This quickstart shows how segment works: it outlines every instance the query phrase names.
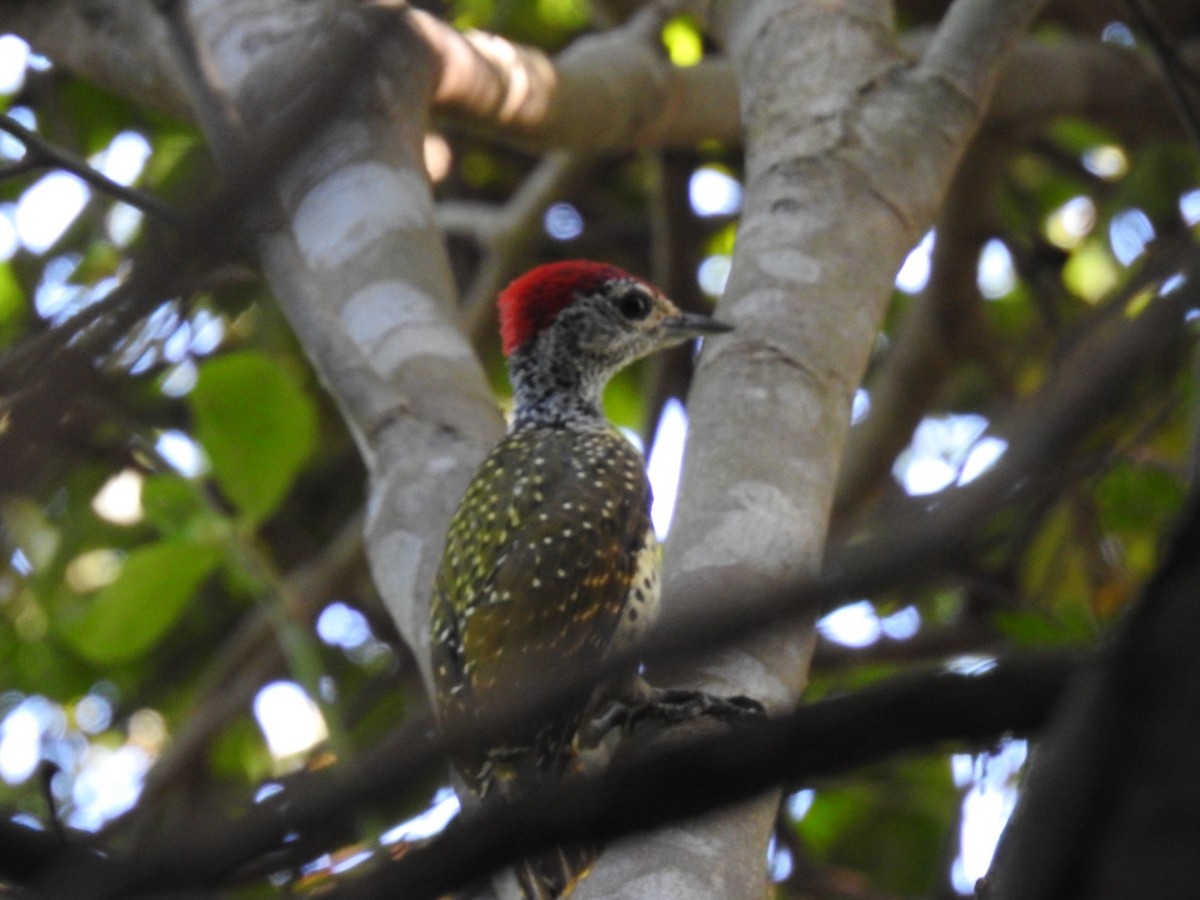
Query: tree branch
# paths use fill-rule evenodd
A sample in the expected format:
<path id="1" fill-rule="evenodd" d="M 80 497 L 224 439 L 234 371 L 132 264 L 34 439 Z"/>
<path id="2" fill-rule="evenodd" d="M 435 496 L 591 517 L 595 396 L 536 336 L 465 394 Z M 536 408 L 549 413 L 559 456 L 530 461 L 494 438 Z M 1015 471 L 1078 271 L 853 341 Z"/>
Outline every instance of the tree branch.
<path id="1" fill-rule="evenodd" d="M 949 741 L 971 745 L 988 744 L 1007 733 L 1028 734 L 1040 727 L 1080 662 L 1076 654 L 1004 658 L 983 674 L 960 675 L 938 670 L 899 677 L 848 696 L 810 704 L 776 720 L 764 720 L 684 740 L 638 742 L 600 776 L 572 780 L 506 805 L 487 808 L 450 829 L 443 837 L 331 895 L 339 897 L 434 897 L 485 875 L 504 864 L 557 843 L 607 841 L 748 798 L 781 781 L 793 786 L 895 755 Z M 40 878 L 33 883 L 40 896 L 74 898 L 135 897 L 141 892 L 214 886 L 239 862 L 249 859 L 246 846 L 221 837 L 232 828 L 259 848 L 282 841 L 287 831 L 295 829 L 307 845 L 316 834 L 323 843 L 350 837 L 346 827 L 398 786 L 397 776 L 417 773 L 392 767 L 368 795 L 359 797 L 359 777 L 329 779 L 316 773 L 291 782 L 284 792 L 251 808 L 234 821 L 211 815 L 193 820 L 190 831 L 143 842 L 133 857 L 101 856 L 77 844 L 67 850 L 47 836 L 13 833 L 33 855 L 8 862 L 7 874 L 25 876 L 53 861 L 58 878 Z M 338 812 L 334 819 L 313 816 L 318 808 Z M 236 853 L 213 855 L 217 846 Z M 276 864 L 290 865 L 286 851 Z"/>
<path id="2" fill-rule="evenodd" d="M 1002 659 L 981 675 L 958 675 L 938 671 L 898 677 L 851 695 L 806 705 L 785 716 L 658 748 L 653 743 L 616 762 L 599 777 L 569 781 L 508 804 L 487 808 L 450 828 L 441 838 L 331 893 L 338 900 L 384 900 L 392 897 L 433 898 L 482 877 L 505 864 L 558 844 L 607 842 L 753 797 L 781 782 L 794 789 L 816 778 L 838 774 L 868 763 L 947 742 L 977 747 L 990 744 L 1007 734 L 1027 736 L 1037 731 L 1050 715 L 1080 662 L 1074 655 Z"/>
<path id="3" fill-rule="evenodd" d="M 674 68 L 656 43 L 659 14 L 652 3 L 625 24 L 610 31 L 579 39 L 553 61 L 541 52 L 482 32 L 460 32 L 431 15 L 413 10 L 410 19 L 435 53 L 439 63 L 439 75 L 433 98 L 436 107 L 508 141 L 536 148 L 578 149 L 592 154 L 606 150 L 653 146 L 692 146 L 703 138 L 738 140 L 737 93 L 727 65 L 719 61 L 686 68 Z"/>
<path id="4" fill-rule="evenodd" d="M 0 29 L 19 35 L 56 64 L 118 94 L 132 98 L 135 102 L 185 118 L 191 116 L 179 61 L 165 32 L 163 20 L 155 3 L 123 0 L 93 0 L 85 5 L 73 0 L 15 0 L 0 4 Z"/>
<path id="5" fill-rule="evenodd" d="M 424 611 L 419 602 L 403 608 L 428 580 L 424 577 L 437 554 L 433 538 L 456 486 L 469 473 L 471 452 L 486 441 L 496 417 L 478 414 L 485 402 L 477 372 L 464 363 L 451 329 L 447 329 L 449 296 L 444 260 L 424 233 L 432 217 L 427 188 L 418 173 L 414 137 L 423 123 L 420 71 L 413 81 L 393 80 L 400 94 L 412 91 L 413 103 L 397 111 L 389 133 L 393 141 L 400 130 L 402 148 L 384 144 L 385 128 L 359 128 L 364 122 L 357 105 L 321 120 L 319 139 L 278 183 L 279 228 L 265 227 L 260 245 L 275 287 L 327 382 L 335 388 L 354 426 L 375 480 L 372 549 L 382 585 L 413 644 L 423 646 Z M 925 225 L 970 127 L 973 110 L 969 102 L 959 104 L 953 116 L 937 120 L 941 125 L 917 182 L 917 199 L 910 208 L 897 200 L 893 171 L 876 174 L 872 155 L 843 155 L 845 144 L 814 142 L 755 157 L 754 175 L 766 175 L 777 162 L 783 191 L 770 184 L 756 186 L 761 212 L 770 208 L 775 218 L 747 222 L 759 231 L 743 234 L 738 254 L 745 254 L 743 291 L 731 293 L 730 305 L 741 303 L 739 323 L 748 326 L 742 358 L 709 363 L 709 384 L 732 372 L 748 390 L 737 398 L 748 405 L 754 397 L 748 388 L 776 382 L 756 378 L 766 367 L 781 364 L 790 377 L 783 391 L 798 381 L 803 387 L 786 402 L 799 406 L 795 396 L 811 402 L 825 417 L 803 423 L 809 431 L 797 444 L 811 461 L 831 445 L 815 446 L 816 435 L 835 444 L 843 424 L 845 393 L 856 383 L 864 335 L 871 334 L 891 271 L 883 272 L 905 248 L 905 240 Z M 729 486 L 742 489 L 698 513 L 705 527 L 745 521 L 721 517 L 766 508 L 766 514 L 751 523 L 768 526 L 758 534 L 776 534 L 770 527 L 777 521 L 806 530 L 786 529 L 780 545 L 761 545 L 747 568 L 759 572 L 772 566 L 787 552 L 793 555 L 784 564 L 784 574 L 793 575 L 797 545 L 811 563 L 819 552 L 822 503 L 793 504 L 787 482 L 776 494 L 773 476 L 753 468 L 729 473 L 726 483 L 712 454 L 699 468 L 714 479 L 713 497 Z M 896 110 L 889 103 L 896 95 L 880 88 L 891 74 L 902 71 L 890 55 L 852 72 L 851 87 L 873 101 L 865 118 L 852 115 L 838 121 L 852 126 L 834 137 L 859 141 L 871 151 L 890 152 L 887 140 L 877 145 L 870 142 L 895 125 Z M 862 211 L 862 231 L 878 235 L 879 253 L 865 279 L 836 257 L 859 258 L 841 241 L 827 237 L 840 231 L 819 194 L 834 195 L 848 185 L 851 193 L 850 216 Z M 805 317 L 819 311 L 820 294 L 846 322 L 828 334 L 814 327 L 814 337 L 830 344 L 809 354 L 787 345 L 774 327 L 783 316 L 773 316 L 773 310 L 801 308 Z M 213 846 L 238 854 L 262 849 L 262 840 L 278 840 L 285 831 L 251 835 L 244 822 L 220 831 L 226 820 L 214 818 Z M 684 573 L 725 566 L 724 579 L 737 583 L 746 570 L 738 567 L 746 560 L 713 555 L 721 546 L 718 534 L 709 543 L 694 542 L 700 562 L 679 563 L 676 571 Z M 417 350 L 411 338 L 414 329 L 439 339 L 450 374 L 440 379 L 421 357 L 429 353 L 429 341 Z M 788 474 L 794 481 L 805 479 L 819 487 L 819 476 L 827 475 L 836 453 L 826 461 Z M 925 557 L 891 556 L 890 563 L 903 573 L 941 558 L 927 548 Z M 1017 482 L 990 481 L 989 492 L 973 494 L 999 506 Z M 830 136 L 821 126 L 828 118 L 803 119 L 798 132 L 805 140 Z M 926 122 L 922 119 L 912 131 L 897 129 L 891 148 L 910 147 Z M 764 623 L 767 612 L 753 611 L 737 624 L 743 637 Z M 346 210 L 321 205 L 336 186 L 352 214 L 338 218 Z M 832 302 L 833 296 L 850 297 L 850 285 L 868 301 L 851 307 Z M 779 616 L 797 600 L 791 594 L 784 600 L 777 597 L 770 616 Z M 327 240 L 327 234 L 352 238 L 367 228 L 371 242 Z M 232 88 L 252 92 L 254 84 L 270 83 L 270 79 L 248 78 Z M 206 32 L 205 46 L 216 46 L 224 22 Z M 421 312 L 415 321 L 386 316 L 398 309 Z M 382 245 L 391 253 L 397 242 L 405 249 L 378 266 Z M 382 183 L 394 188 L 384 204 L 372 192 Z M 740 419 L 729 427 L 744 444 L 748 432 Z M 258 75 L 257 58 L 233 61 Z M 418 53 L 396 55 L 419 69 L 422 61 Z M 1078 426 L 1080 419 L 1068 408 L 1062 421 Z M 754 89 L 773 90 L 770 79 L 758 78 Z M 947 542 L 937 553 L 964 549 L 961 543 Z M 777 695 L 785 699 L 795 683 L 780 684 Z M 780 223 L 780 233 L 771 236 L 763 223 Z M 506 112 L 511 95 L 501 94 L 500 115 Z M 879 30 L 866 29 L 864 40 L 879 40 Z M 997 471 L 1020 474 L 1021 466 L 1000 466 Z M 368 270 L 382 277 L 363 280 L 358 274 Z M 875 578 L 896 578 L 896 572 L 875 572 Z M 314 223 L 337 226 L 326 232 L 311 227 Z M 761 870 L 761 849 L 752 846 L 757 865 Z M 672 633 L 659 647 L 667 647 L 680 636 Z M 764 131 L 768 128 L 769 117 L 754 120 Z M 820 591 L 807 595 L 810 604 L 821 600 Z M 347 179 L 369 173 L 374 177 L 349 183 Z M 258 840 L 239 847 L 235 840 L 248 837 Z M 406 268 L 415 262 L 419 275 L 414 279 Z M 539 126 L 550 119 L 535 116 L 529 120 Z M 371 146 L 346 142 L 349 134 Z M 722 508 L 732 497 L 741 507 Z M 816 176 L 807 188 L 801 189 L 808 175 Z M 734 595 L 714 591 L 714 600 Z M 822 167 L 825 160 L 834 160 L 833 170 Z M 612 67 L 612 55 L 604 57 L 605 68 Z M 394 98 L 371 95 L 370 102 Z M 794 667 L 802 670 L 804 661 L 793 659 Z M 194 840 L 197 829 L 192 826 L 187 839 Z M 955 9 L 980 5 L 960 2 Z M 432 398 L 451 397 L 440 405 Z M 251 107 L 260 111 L 265 107 L 260 101 Z M 203 864 L 206 849 L 196 855 Z M 820 235 L 809 242 L 814 228 Z M 311 121 L 307 133 L 318 128 Z M 680 644 L 675 655 L 685 655 Z"/>
<path id="6" fill-rule="evenodd" d="M 454 57 L 442 67 L 459 72 L 437 105 L 454 119 L 505 140 L 509 132 L 500 114 L 515 64 L 527 70 L 522 76 L 538 76 L 525 101 L 542 112 L 535 114 L 521 104 L 514 138 L 529 147 L 621 150 L 636 146 L 692 146 L 707 137 L 733 144 L 741 140 L 738 91 L 729 62 L 717 56 L 685 69 L 669 69 L 662 60 L 633 48 L 620 31 L 591 37 L 592 49 L 575 60 L 566 54 L 544 64 L 530 61 L 538 52 L 500 40 L 478 40 L 481 50 L 440 20 L 424 17 L 433 51 Z M 60 65 L 135 101 L 192 120 L 184 69 L 150 4 L 95 0 L 87 9 L 102 11 L 85 17 L 75 0 L 40 0 L 0 5 L 0 27 L 20 35 Z M 993 123 L 999 126 L 1069 114 L 1088 114 L 1126 128 L 1131 118 L 1139 134 L 1178 127 L 1162 83 L 1144 58 L 1122 47 L 1068 35 L 1049 46 L 1030 40 L 1015 48 L 1010 61 L 1001 70 L 992 109 Z M 629 71 L 636 89 L 614 109 L 596 102 L 590 91 L 596 70 L 621 67 Z M 1180 57 L 1193 66 L 1200 48 L 1193 41 L 1180 48 Z M 919 36 L 905 42 L 922 52 L 930 40 Z M 659 84 L 664 77 L 669 87 L 663 91 L 645 91 L 644 83 Z M 728 3 L 703 3 L 702 17 L 710 5 L 726 16 Z"/>
<path id="7" fill-rule="evenodd" d="M 812 666 L 814 672 L 824 674 L 848 670 L 858 666 L 877 665 L 904 665 L 937 663 L 956 656 L 969 655 L 991 656 L 1002 652 L 1007 643 L 998 629 L 975 616 L 953 625 L 936 628 L 925 627 L 910 639 L 898 639 L 883 637 L 869 646 L 860 648 L 847 647 L 827 640 L 820 640 L 815 650 Z"/>
<path id="8" fill-rule="evenodd" d="M 1195 650 L 1200 624 L 1197 586 L 1200 582 L 1200 506 L 1193 494 L 1166 559 L 1120 628 L 1101 665 L 1067 692 L 1031 772 L 980 895 L 991 900 L 1035 900 L 1072 895 L 1115 900 L 1148 891 L 1157 897 L 1191 896 L 1200 878 L 1196 857 L 1186 851 L 1200 836 L 1200 821 L 1195 814 L 1200 798 L 1194 760 L 1199 737 L 1194 711 L 1200 700 L 1200 671 Z"/>
<path id="9" fill-rule="evenodd" d="M 82 159 L 46 140 L 36 133 L 26 128 L 8 115 L 0 115 L 0 130 L 11 135 L 24 145 L 26 154 L 20 163 L 35 167 L 54 167 L 73 174 L 97 190 L 130 205 L 175 228 L 180 228 L 182 221 L 178 213 L 167 204 L 151 194 L 119 184 L 98 171 Z"/>
<path id="10" fill-rule="evenodd" d="M 871 406 L 865 418 L 852 429 L 843 456 L 833 514 L 836 529 L 846 533 L 889 472 L 896 455 L 908 443 L 917 424 L 929 408 L 954 365 L 970 353 L 976 344 L 972 338 L 981 325 L 980 297 L 976 282 L 979 253 L 992 232 L 992 196 L 1006 151 L 982 137 L 961 163 L 935 225 L 937 237 L 931 257 L 931 273 L 927 284 L 910 306 L 888 353 L 871 383 Z"/>
<path id="11" fill-rule="evenodd" d="M 486 253 L 463 299 L 462 306 L 466 331 L 476 345 L 496 331 L 495 297 L 508 279 L 517 276 L 522 265 L 527 262 L 542 235 L 541 221 L 547 206 L 585 178 L 594 158 L 581 152 L 559 151 L 547 155 L 528 176 L 490 224 L 490 232 L 485 244 Z"/>
<path id="12" fill-rule="evenodd" d="M 986 107 L 1002 59 L 1025 31 L 1046 0 L 1008 0 L 998 3 L 993 0 L 953 0 L 921 61 L 920 70 L 927 75 L 937 78 L 952 86 L 955 93 L 980 111 Z"/>
<path id="13" fill-rule="evenodd" d="M 1151 11 L 1139 0 L 1123 0 L 1123 5 L 1135 21 L 1139 30 L 1151 47 L 1160 72 L 1185 133 L 1192 145 L 1193 152 L 1200 151 L 1200 116 L 1193 101 L 1198 80 L 1196 74 L 1190 71 L 1182 64 L 1176 48 L 1168 39 Z M 1189 93 L 1189 79 L 1193 90 Z"/>

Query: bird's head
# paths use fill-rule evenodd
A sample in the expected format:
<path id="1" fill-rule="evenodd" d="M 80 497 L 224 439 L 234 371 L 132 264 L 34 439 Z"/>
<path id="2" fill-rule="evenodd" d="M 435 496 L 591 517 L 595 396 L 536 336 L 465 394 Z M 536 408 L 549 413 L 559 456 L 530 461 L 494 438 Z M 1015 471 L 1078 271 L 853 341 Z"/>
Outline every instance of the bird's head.
<path id="1" fill-rule="evenodd" d="M 732 327 L 703 315 L 683 312 L 657 288 L 613 265 L 584 260 L 571 260 L 541 265 L 513 281 L 499 294 L 498 303 L 504 355 L 509 356 L 555 351 L 581 354 L 581 362 L 595 364 L 605 369 L 616 369 L 648 354 L 698 336 L 729 331 Z"/>

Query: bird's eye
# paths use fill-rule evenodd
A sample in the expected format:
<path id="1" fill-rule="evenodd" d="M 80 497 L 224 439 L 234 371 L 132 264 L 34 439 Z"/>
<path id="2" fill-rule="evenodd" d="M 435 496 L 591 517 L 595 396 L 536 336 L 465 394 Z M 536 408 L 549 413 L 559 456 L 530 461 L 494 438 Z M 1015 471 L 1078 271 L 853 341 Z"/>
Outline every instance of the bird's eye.
<path id="1" fill-rule="evenodd" d="M 651 311 L 653 304 L 651 298 L 641 291 L 637 290 L 631 290 L 618 297 L 616 302 L 619 311 L 625 318 L 635 321 L 645 319 Z"/>

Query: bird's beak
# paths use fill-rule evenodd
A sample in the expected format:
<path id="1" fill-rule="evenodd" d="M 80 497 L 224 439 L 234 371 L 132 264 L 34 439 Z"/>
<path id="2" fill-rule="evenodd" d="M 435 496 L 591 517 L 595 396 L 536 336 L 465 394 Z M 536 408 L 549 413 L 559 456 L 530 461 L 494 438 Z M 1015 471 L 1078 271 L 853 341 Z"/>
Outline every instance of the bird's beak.
<path id="1" fill-rule="evenodd" d="M 729 332 L 734 330 L 733 326 L 704 315 L 691 313 L 682 313 L 663 320 L 662 327 L 670 337 L 680 340 L 712 334 Z"/>

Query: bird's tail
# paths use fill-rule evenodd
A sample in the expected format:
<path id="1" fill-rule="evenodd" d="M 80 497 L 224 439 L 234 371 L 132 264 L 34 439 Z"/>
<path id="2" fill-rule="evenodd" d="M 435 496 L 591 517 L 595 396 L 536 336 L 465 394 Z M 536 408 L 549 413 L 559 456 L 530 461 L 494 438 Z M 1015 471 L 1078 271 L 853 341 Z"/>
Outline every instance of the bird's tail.
<path id="1" fill-rule="evenodd" d="M 557 847 L 536 857 L 523 860 L 516 868 L 515 873 L 520 888 L 522 900 L 557 900 L 568 897 L 581 880 L 588 874 L 599 856 L 599 846 L 587 846 Z"/>
<path id="2" fill-rule="evenodd" d="M 487 763 L 480 771 L 479 783 L 482 797 L 511 797 L 529 789 L 558 782 L 567 772 L 580 772 L 582 767 L 575 743 L 577 721 L 573 719 L 543 727 L 529 745 L 489 750 Z M 522 860 L 502 879 L 508 886 L 498 893 L 507 900 L 514 896 L 524 900 L 561 900 L 567 898 L 592 869 L 602 851 L 599 844 L 559 846 Z"/>

